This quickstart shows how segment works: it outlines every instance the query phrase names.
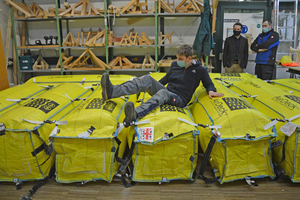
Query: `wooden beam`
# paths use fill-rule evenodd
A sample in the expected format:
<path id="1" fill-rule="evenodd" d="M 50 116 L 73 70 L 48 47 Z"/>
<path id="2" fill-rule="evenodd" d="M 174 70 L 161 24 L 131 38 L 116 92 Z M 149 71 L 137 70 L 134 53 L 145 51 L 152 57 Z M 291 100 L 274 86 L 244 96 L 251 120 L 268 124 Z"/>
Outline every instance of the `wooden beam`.
<path id="1" fill-rule="evenodd" d="M 129 10 L 129 7 L 133 5 L 135 2 L 136 4 L 136 0 L 131 0 L 127 5 L 122 8 L 121 12 L 123 15 L 128 8 Z"/>
<path id="2" fill-rule="evenodd" d="M 4 50 L 5 56 L 5 61 L 7 67 L 8 64 L 8 58 L 10 43 L 11 38 L 11 34 L 12 26 L 10 14 L 11 12 L 9 9 L 8 17 L 7 30 L 6 34 L 6 38 L 5 51 Z"/>
<path id="3" fill-rule="evenodd" d="M 5 63 L 6 62 L 3 62 L 5 59 L 4 51 L 3 47 L 1 31 L 1 27 L 0 30 L 0 59 L 2 62 L 0 62 L 0 75 L 1 73 L 0 80 L 0 91 L 5 89 L 9 88 L 8 76 L 7 71 L 7 67 Z"/>
<path id="4" fill-rule="evenodd" d="M 26 18 L 28 18 L 32 16 L 29 12 L 24 9 L 17 4 L 10 0 L 6 0 L 6 3 L 8 3 L 15 8 L 24 14 Z"/>

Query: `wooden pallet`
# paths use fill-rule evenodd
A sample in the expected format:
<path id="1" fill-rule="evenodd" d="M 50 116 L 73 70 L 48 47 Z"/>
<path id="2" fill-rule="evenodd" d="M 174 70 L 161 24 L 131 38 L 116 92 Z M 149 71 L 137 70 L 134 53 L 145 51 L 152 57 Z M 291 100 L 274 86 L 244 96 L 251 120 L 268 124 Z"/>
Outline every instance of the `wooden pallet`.
<path id="1" fill-rule="evenodd" d="M 198 2 L 195 0 L 182 0 L 177 6 L 175 9 L 175 12 L 178 13 L 199 13 L 203 12 L 204 7 Z"/>
<path id="2" fill-rule="evenodd" d="M 62 46 L 79 46 L 79 42 L 77 40 L 70 31 L 64 40 L 62 44 Z"/>
<path id="3" fill-rule="evenodd" d="M 148 53 L 145 55 L 145 57 L 142 64 L 142 69 L 150 68 L 151 69 L 155 69 L 155 62 Z"/>
<path id="4" fill-rule="evenodd" d="M 73 59 L 73 56 L 67 57 L 66 58 L 66 53 L 62 53 L 62 64 L 64 69 L 67 69 L 69 64 Z M 57 63 L 56 68 L 60 68 L 60 58 L 59 58 Z"/>
<path id="5" fill-rule="evenodd" d="M 161 13 L 161 9 L 162 9 L 167 12 L 170 13 L 175 13 L 175 12 L 170 6 L 170 2 L 169 5 L 163 0 L 158 0 L 158 13 Z"/>
<path id="6" fill-rule="evenodd" d="M 160 44 L 162 44 L 167 40 L 169 40 L 170 44 L 172 44 L 172 36 L 174 33 L 174 31 L 173 31 L 169 34 L 168 35 L 168 31 L 164 36 L 161 31 L 160 33 Z"/>
<path id="7" fill-rule="evenodd" d="M 118 56 L 109 63 L 109 66 L 113 69 L 130 69 L 134 68 L 134 64 L 128 60 L 125 56 L 121 55 Z"/>
<path id="8" fill-rule="evenodd" d="M 121 9 L 121 13 L 124 14 L 140 14 L 147 13 L 149 12 L 148 8 L 148 4 L 147 0 L 144 0 L 144 2 L 140 2 L 140 0 L 131 0 L 128 4 Z"/>
<path id="9" fill-rule="evenodd" d="M 76 60 L 69 64 L 67 69 L 69 69 L 69 70 L 74 68 L 78 68 L 82 69 L 87 67 L 100 69 L 101 70 L 106 70 L 106 68 L 111 69 L 111 67 L 105 63 L 95 56 L 95 55 L 88 47 Z M 92 63 L 92 66 L 89 66 L 87 61 L 90 59 Z"/>
<path id="10" fill-rule="evenodd" d="M 49 68 L 49 64 L 45 61 L 41 54 L 41 49 L 39 52 L 39 55 L 37 59 L 33 65 L 33 70 L 45 70 Z"/>
<path id="11" fill-rule="evenodd" d="M 95 15 L 100 15 L 100 13 L 94 8 L 90 2 L 90 0 L 82 0 L 80 1 L 74 5 L 70 7 L 66 6 L 69 7 L 64 11 L 59 14 L 59 17 L 68 16 L 78 16 Z M 81 11 L 80 14 L 76 14 L 75 11 L 78 7 L 81 7 Z"/>
<path id="12" fill-rule="evenodd" d="M 300 58 L 300 48 L 298 47 L 295 49 L 291 47 L 290 47 L 289 51 L 289 55 L 291 58 L 291 54 L 294 53 L 295 57 L 294 59 L 296 63 L 300 64 L 299 62 Z"/>
<path id="13" fill-rule="evenodd" d="M 18 4 L 15 0 L 6 0 L 6 4 L 9 5 L 11 5 L 13 7 L 14 15 L 15 18 L 26 18 L 35 17 L 37 18 L 53 16 L 50 14 L 46 12 L 48 11 L 46 11 L 37 4 L 36 3 L 32 3 L 32 5 L 29 5 L 26 3 L 19 2 Z M 19 14 L 20 13 L 22 14 Z"/>

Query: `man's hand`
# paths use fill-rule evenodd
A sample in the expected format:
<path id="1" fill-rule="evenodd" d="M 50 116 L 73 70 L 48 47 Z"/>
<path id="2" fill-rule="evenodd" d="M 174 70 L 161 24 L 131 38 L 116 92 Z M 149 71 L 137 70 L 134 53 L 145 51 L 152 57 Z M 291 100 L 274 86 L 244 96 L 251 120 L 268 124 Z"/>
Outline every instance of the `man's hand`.
<path id="1" fill-rule="evenodd" d="M 259 49 L 258 52 L 264 52 L 268 50 L 269 49 Z"/>
<path id="2" fill-rule="evenodd" d="M 222 93 L 218 93 L 213 91 L 209 91 L 209 98 L 212 99 L 214 97 L 222 97 L 225 95 Z"/>

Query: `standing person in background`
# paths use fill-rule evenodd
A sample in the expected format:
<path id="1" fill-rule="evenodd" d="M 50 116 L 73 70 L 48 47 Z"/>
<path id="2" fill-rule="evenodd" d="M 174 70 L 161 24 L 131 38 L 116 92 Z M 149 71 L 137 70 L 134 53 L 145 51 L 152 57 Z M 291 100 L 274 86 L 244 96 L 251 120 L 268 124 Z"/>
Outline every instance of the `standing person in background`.
<path id="1" fill-rule="evenodd" d="M 230 36 L 231 37 L 226 38 L 224 46 L 223 57 L 223 65 L 225 69 L 225 73 L 242 73 L 245 68 L 247 67 L 248 59 L 248 40 L 242 36 L 240 35 L 242 30 L 243 25 L 240 23 L 236 23 L 233 25 L 233 29 L 234 35 Z"/>
<path id="2" fill-rule="evenodd" d="M 275 71 L 275 64 L 276 54 L 279 43 L 279 37 L 278 33 L 273 30 L 272 27 L 272 21 L 268 19 L 262 22 L 262 31 L 251 45 L 251 49 L 257 53 L 255 61 L 256 64 L 255 69 L 255 73 L 257 77 L 262 79 L 263 80 L 271 80 Z"/>

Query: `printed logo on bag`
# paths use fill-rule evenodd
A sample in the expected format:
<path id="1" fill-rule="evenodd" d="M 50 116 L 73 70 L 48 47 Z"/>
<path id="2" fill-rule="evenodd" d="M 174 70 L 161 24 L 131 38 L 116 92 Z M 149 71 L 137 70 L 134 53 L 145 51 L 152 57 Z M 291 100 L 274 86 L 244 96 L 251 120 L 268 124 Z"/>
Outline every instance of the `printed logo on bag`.
<path id="1" fill-rule="evenodd" d="M 238 73 L 221 73 L 221 76 L 227 76 L 236 77 L 240 77 L 242 76 Z"/>
<path id="2" fill-rule="evenodd" d="M 261 88 L 262 87 L 252 82 L 249 82 L 249 84 L 257 88 Z"/>
<path id="3" fill-rule="evenodd" d="M 252 109 L 252 107 L 251 106 L 246 104 L 246 102 L 241 99 L 235 98 L 222 98 L 222 99 L 227 105 L 231 111 L 235 110 L 246 109 Z"/>
<path id="4" fill-rule="evenodd" d="M 108 100 L 104 106 L 103 105 L 103 110 L 106 110 L 112 113 L 115 108 L 117 104 L 117 103 L 114 102 L 109 100 L 109 102 Z"/>
<path id="5" fill-rule="evenodd" d="M 92 99 L 90 103 L 89 103 L 85 109 L 101 109 L 102 102 L 101 98 L 96 98 Z"/>
<path id="6" fill-rule="evenodd" d="M 297 105 L 290 101 L 292 97 L 287 97 L 278 96 L 274 97 L 271 99 L 278 103 L 282 105 L 291 110 L 298 109 L 300 109 Z M 295 96 L 293 95 L 284 95 L 287 96 Z M 294 97 L 293 99 L 295 99 Z"/>
<path id="7" fill-rule="evenodd" d="M 284 95 L 284 96 L 297 103 L 300 104 L 300 97 L 293 95 Z"/>
<path id="8" fill-rule="evenodd" d="M 153 142 L 154 140 L 154 127 L 145 127 L 141 128 L 136 129 L 138 130 L 139 138 L 142 141 L 149 142 Z"/>
<path id="9" fill-rule="evenodd" d="M 232 82 L 243 81 L 244 79 L 243 78 L 233 77 L 221 77 L 221 81 L 226 82 L 224 81 Z"/>
<path id="10" fill-rule="evenodd" d="M 223 101 L 219 100 L 221 99 L 216 98 L 211 101 L 211 102 L 213 105 L 215 109 L 218 113 L 218 114 L 220 117 L 224 115 L 228 115 L 227 110 L 224 106 L 223 103 L 224 105 Z"/>
<path id="11" fill-rule="evenodd" d="M 114 102 L 110 100 L 105 102 L 105 104 L 104 106 L 103 103 L 103 102 L 101 98 L 94 98 L 87 106 L 85 109 L 100 109 L 102 108 L 102 104 L 103 106 L 103 110 L 106 110 L 112 113 L 115 108 L 117 104 L 117 103 Z"/>
<path id="12" fill-rule="evenodd" d="M 171 111 L 175 112 L 177 111 L 182 113 L 185 114 L 186 114 L 183 108 L 181 108 L 171 105 L 168 104 L 164 104 L 160 106 L 160 112 L 170 111 L 173 112 Z"/>
<path id="13" fill-rule="evenodd" d="M 34 99 L 34 100 L 24 105 L 24 107 L 29 107 L 36 108 L 42 111 L 46 114 L 53 110 L 54 109 L 59 105 L 57 102 L 47 99 L 41 98 L 37 98 L 39 99 Z"/>
<path id="14" fill-rule="evenodd" d="M 291 83 L 300 84 L 300 82 L 296 80 L 290 80 L 289 82 Z"/>

